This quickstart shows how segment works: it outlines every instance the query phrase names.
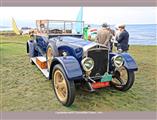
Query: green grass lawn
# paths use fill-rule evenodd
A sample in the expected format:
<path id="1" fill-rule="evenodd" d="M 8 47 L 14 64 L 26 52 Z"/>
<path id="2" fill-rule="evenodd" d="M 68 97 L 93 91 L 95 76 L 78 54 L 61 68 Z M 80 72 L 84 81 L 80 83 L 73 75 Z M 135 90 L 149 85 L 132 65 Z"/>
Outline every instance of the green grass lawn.
<path id="1" fill-rule="evenodd" d="M 138 65 L 139 69 L 136 73 L 136 78 L 135 82 L 133 86 L 130 90 L 126 92 L 122 92 L 111 89 L 101 89 L 94 93 L 90 93 L 77 89 L 75 101 L 71 107 L 65 107 L 60 104 L 56 98 L 54 93 L 52 89 L 50 81 L 46 79 L 36 66 L 30 65 L 28 57 L 26 53 L 26 41 L 30 38 L 27 36 L 13 36 L 9 37 L 5 36 L 0 36 L 1 41 L 0 46 L 0 54 L 1 88 L 0 86 L 1 92 L 1 111 L 155 111 L 157 106 L 157 88 L 156 84 L 157 80 L 157 46 L 131 46 L 129 51 L 136 61 Z"/>

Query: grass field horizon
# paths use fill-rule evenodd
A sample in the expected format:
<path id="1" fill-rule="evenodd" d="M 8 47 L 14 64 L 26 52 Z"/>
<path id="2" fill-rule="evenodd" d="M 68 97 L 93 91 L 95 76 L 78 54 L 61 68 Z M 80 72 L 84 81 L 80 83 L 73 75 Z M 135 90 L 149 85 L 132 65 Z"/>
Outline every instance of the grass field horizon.
<path id="1" fill-rule="evenodd" d="M 126 92 L 122 92 L 112 89 L 108 88 L 104 89 L 100 89 L 94 93 L 89 93 L 81 90 L 77 87 L 75 101 L 71 107 L 65 107 L 60 104 L 57 99 L 52 89 L 50 81 L 46 79 L 36 66 L 34 66 L 29 63 L 29 59 L 26 53 L 26 40 L 30 39 L 27 35 L 17 36 L 8 36 L 0 35 L 1 42 L 0 45 L 0 60 L 1 82 L 1 88 L 0 86 L 2 102 L 0 102 L 1 106 L 1 111 L 58 111 L 100 111 L 104 112 L 109 111 L 156 111 L 157 105 L 157 95 L 156 97 L 157 89 L 157 46 L 149 46 L 135 45 L 131 45 L 129 52 L 136 61 L 138 65 L 139 69 L 136 73 L 135 82 L 133 86 L 130 90 Z"/>

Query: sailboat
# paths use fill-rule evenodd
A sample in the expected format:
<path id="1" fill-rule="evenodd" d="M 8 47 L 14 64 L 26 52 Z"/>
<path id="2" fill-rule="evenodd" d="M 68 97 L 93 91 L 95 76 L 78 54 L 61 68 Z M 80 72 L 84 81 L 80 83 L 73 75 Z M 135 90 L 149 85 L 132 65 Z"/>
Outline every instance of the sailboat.
<path id="1" fill-rule="evenodd" d="M 76 32 L 82 34 L 83 34 L 83 28 L 82 30 L 83 26 L 82 27 L 83 23 L 82 25 L 83 17 L 83 7 L 81 7 L 76 19 L 76 21 L 79 21 L 77 22 L 76 22 L 75 29 L 76 27 Z"/>
<path id="2" fill-rule="evenodd" d="M 77 33 L 83 34 L 85 40 L 88 40 L 95 41 L 97 33 L 97 28 L 85 27 L 84 28 L 81 26 L 82 25 L 81 22 L 77 22 L 76 25 L 76 29 Z M 83 21 L 83 7 L 81 7 L 77 17 L 76 21 Z M 82 31 L 82 27 L 83 29 Z"/>
<path id="3" fill-rule="evenodd" d="M 19 28 L 18 28 L 14 19 L 13 17 L 12 19 L 12 28 L 14 32 L 18 35 L 20 35 L 21 34 Z"/>

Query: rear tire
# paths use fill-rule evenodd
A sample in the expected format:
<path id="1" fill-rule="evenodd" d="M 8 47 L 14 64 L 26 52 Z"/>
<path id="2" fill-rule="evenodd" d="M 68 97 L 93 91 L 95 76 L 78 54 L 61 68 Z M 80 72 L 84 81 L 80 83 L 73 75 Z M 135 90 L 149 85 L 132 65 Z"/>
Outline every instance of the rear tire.
<path id="1" fill-rule="evenodd" d="M 55 56 L 56 58 L 58 55 L 58 51 L 55 44 L 54 43 L 50 43 L 47 48 L 46 54 L 46 58 L 48 71 L 50 71 L 51 63 Z"/>
<path id="2" fill-rule="evenodd" d="M 70 80 L 68 80 L 64 70 L 60 64 L 59 64 L 55 66 L 52 73 L 52 83 L 55 94 L 60 103 L 61 103 L 65 106 L 69 107 L 74 101 L 75 97 L 75 86 L 74 81 Z"/>
<path id="3" fill-rule="evenodd" d="M 26 45 L 27 49 L 27 53 L 29 57 L 29 61 L 32 65 L 36 65 L 35 64 L 32 60 L 31 58 L 34 57 L 38 56 L 37 55 L 37 50 L 36 52 L 35 47 L 34 40 L 32 41 L 28 41 L 27 43 L 27 47 Z"/>

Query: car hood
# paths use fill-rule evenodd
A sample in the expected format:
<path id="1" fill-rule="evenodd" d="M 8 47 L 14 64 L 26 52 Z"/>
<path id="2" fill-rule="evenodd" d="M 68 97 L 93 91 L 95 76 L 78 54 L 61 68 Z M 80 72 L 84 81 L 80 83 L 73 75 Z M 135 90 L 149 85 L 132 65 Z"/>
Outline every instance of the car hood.
<path id="1" fill-rule="evenodd" d="M 80 47 L 83 48 L 83 51 L 87 51 L 88 49 L 97 45 L 100 45 L 98 43 L 85 40 L 80 38 L 72 37 L 61 37 L 63 43 L 64 42 L 66 44 L 68 44 L 74 46 Z"/>

